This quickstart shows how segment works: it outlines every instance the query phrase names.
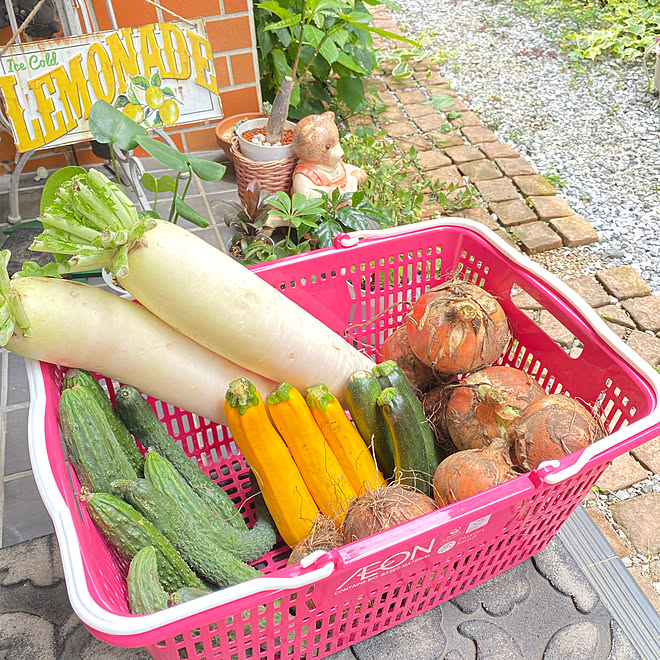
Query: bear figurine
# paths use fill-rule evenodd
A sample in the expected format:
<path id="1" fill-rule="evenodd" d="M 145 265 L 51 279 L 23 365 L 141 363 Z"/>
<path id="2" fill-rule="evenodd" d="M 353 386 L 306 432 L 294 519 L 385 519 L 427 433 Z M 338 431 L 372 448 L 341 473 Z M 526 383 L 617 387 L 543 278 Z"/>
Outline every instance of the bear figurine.
<path id="1" fill-rule="evenodd" d="M 294 131 L 292 142 L 294 152 L 299 160 L 293 172 L 292 193 L 301 193 L 308 199 L 321 197 L 320 191 L 331 193 L 337 187 L 342 192 L 355 192 L 360 184 L 366 181 L 367 175 L 364 170 L 343 162 L 344 153 L 340 143 L 339 132 L 335 122 L 334 112 L 329 111 L 322 114 L 308 116 L 299 121 Z"/>

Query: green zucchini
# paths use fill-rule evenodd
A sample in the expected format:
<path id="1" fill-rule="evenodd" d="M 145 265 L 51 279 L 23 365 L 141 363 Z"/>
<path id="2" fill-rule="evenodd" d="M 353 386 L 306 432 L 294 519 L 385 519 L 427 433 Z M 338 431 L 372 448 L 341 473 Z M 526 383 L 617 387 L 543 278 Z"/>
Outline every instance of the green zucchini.
<path id="1" fill-rule="evenodd" d="M 376 401 L 382 390 L 377 378 L 371 373 L 365 370 L 358 370 L 350 375 L 345 386 L 345 397 L 348 409 L 358 431 L 368 447 L 373 447 L 378 466 L 384 476 L 387 480 L 393 475 L 394 465 L 392 442 L 388 428 L 380 412 Z"/>
<path id="2" fill-rule="evenodd" d="M 69 453 L 69 459 L 81 483 L 94 492 L 114 492 L 110 484 L 116 478 L 133 479 L 137 477 L 137 473 L 122 450 L 96 398 L 87 388 L 77 385 L 62 391 L 59 404 L 59 420 L 63 439 Z"/>
<path id="3" fill-rule="evenodd" d="M 169 595 L 168 606 L 172 606 L 191 601 L 208 594 L 212 592 L 209 590 L 205 590 L 188 587 L 183 587 Z"/>
<path id="4" fill-rule="evenodd" d="M 71 388 L 77 385 L 87 388 L 96 399 L 106 416 L 108 422 L 111 427 L 120 446 L 135 469 L 137 476 L 143 476 L 144 459 L 131 434 L 112 404 L 109 397 L 100 384 L 90 373 L 82 369 L 70 368 L 64 375 L 64 388 Z"/>
<path id="5" fill-rule="evenodd" d="M 127 502 L 113 495 L 105 493 L 91 493 L 83 497 L 87 511 L 98 529 L 108 541 L 126 561 L 130 561 L 143 548 L 152 546 L 156 549 L 159 578 L 165 592 L 171 593 L 183 587 L 190 587 L 204 589 L 205 585 L 186 563 L 180 554 L 155 526 Z"/>
<path id="6" fill-rule="evenodd" d="M 261 515 L 252 530 L 239 530 L 216 516 L 185 480 L 169 461 L 154 450 L 149 450 L 145 462 L 145 477 L 161 491 L 173 497 L 181 507 L 187 511 L 190 519 L 195 521 L 196 526 L 208 536 L 215 539 L 223 548 L 242 561 L 249 562 L 260 558 L 275 545 L 277 538 L 275 527 L 269 514 Z"/>
<path id="7" fill-rule="evenodd" d="M 247 530 L 247 526 L 228 494 L 197 466 L 192 461 L 183 450 L 169 434 L 147 402 L 136 388 L 126 385 L 119 388 L 116 394 L 116 405 L 122 419 L 128 428 L 145 448 L 151 447 L 168 460 L 207 504 L 215 516 L 241 530 Z"/>
<path id="8" fill-rule="evenodd" d="M 398 483 L 414 488 L 425 495 L 429 495 L 433 475 L 430 471 L 428 457 L 422 431 L 408 399 L 399 392 L 397 388 L 389 387 L 383 390 L 377 399 L 377 403 L 389 428 L 393 444 L 395 467 L 395 477 Z"/>
<path id="9" fill-rule="evenodd" d="M 187 563 L 201 576 L 219 587 L 224 587 L 239 583 L 260 576 L 260 572 L 236 558 L 222 547 L 213 539 L 205 535 L 204 531 L 172 497 L 160 491 L 149 481 L 145 479 L 119 480 L 112 483 L 121 489 L 125 499 L 154 524 L 179 552 Z"/>
<path id="10" fill-rule="evenodd" d="M 157 554 L 154 546 L 147 546 L 136 553 L 130 563 L 127 579 L 127 585 L 129 608 L 132 614 L 139 615 L 150 614 L 167 608 L 169 596 L 163 589 L 160 583 L 157 566 Z"/>
<path id="11" fill-rule="evenodd" d="M 433 475 L 440 461 L 446 457 L 436 444 L 433 430 L 426 416 L 421 403 L 404 371 L 391 359 L 373 367 L 372 372 L 378 379 L 383 390 L 389 387 L 394 387 L 409 401 L 422 432 L 422 436 L 427 456 L 429 473 Z"/>

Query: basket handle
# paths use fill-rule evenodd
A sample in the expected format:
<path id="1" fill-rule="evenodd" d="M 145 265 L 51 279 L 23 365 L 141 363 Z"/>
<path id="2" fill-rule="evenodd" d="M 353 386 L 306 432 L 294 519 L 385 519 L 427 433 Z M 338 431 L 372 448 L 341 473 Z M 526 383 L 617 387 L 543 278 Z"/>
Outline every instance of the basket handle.
<path id="1" fill-rule="evenodd" d="M 399 226 L 373 230 L 358 230 L 348 233 L 341 233 L 336 236 L 333 241 L 333 247 L 337 249 L 348 248 L 355 246 L 363 239 L 369 239 L 380 238 L 384 236 L 391 236 L 421 231 L 441 226 L 455 220 L 464 221 L 465 218 L 443 216 L 441 219 L 432 219 Z"/>

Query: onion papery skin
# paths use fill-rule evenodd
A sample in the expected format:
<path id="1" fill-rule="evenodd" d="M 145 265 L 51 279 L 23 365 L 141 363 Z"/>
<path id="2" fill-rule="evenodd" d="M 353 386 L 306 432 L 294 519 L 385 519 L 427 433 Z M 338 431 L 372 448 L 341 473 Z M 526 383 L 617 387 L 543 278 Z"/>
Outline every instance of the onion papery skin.
<path id="1" fill-rule="evenodd" d="M 388 336 L 381 346 L 379 363 L 392 359 L 404 372 L 412 386 L 419 392 L 425 391 L 435 380 L 435 375 L 433 370 L 418 359 L 411 349 L 407 334 L 407 329 L 405 323 Z"/>

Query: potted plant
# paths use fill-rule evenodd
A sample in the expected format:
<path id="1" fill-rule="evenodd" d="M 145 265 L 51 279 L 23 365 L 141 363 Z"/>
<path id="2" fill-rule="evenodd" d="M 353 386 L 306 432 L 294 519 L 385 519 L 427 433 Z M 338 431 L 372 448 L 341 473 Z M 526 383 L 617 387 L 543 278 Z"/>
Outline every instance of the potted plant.
<path id="1" fill-rule="evenodd" d="M 231 115 L 223 118 L 216 124 L 215 128 L 216 138 L 219 145 L 229 160 L 234 161 L 231 152 L 232 139 L 236 136 L 236 128 L 246 121 L 257 118 L 266 118 L 265 112 L 248 112 Z"/>

